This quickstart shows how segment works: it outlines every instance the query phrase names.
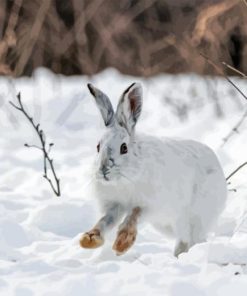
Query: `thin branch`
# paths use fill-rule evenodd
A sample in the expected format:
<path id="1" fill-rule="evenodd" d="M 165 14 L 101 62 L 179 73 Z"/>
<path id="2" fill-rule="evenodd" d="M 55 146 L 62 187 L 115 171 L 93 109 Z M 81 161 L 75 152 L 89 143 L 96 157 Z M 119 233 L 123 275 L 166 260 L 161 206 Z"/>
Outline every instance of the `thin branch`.
<path id="1" fill-rule="evenodd" d="M 222 64 L 236 73 L 240 75 L 244 78 L 247 78 L 247 77 L 244 73 L 230 65 L 225 62 L 222 62 Z"/>
<path id="2" fill-rule="evenodd" d="M 48 152 L 46 146 L 47 146 L 45 138 L 45 135 L 42 129 L 40 129 L 40 124 L 35 124 L 32 117 L 29 116 L 21 101 L 21 95 L 20 92 L 17 96 L 18 104 L 19 105 L 17 105 L 10 101 L 9 104 L 19 111 L 22 112 L 27 119 L 31 124 L 36 132 L 39 138 L 41 145 L 41 147 L 34 145 L 24 144 L 25 147 L 32 148 L 40 149 L 43 153 L 44 161 L 44 173 L 43 177 L 48 181 L 53 191 L 57 196 L 61 196 L 60 185 L 60 181 L 57 176 L 55 170 L 54 166 L 53 161 L 50 157 L 49 154 L 51 147 L 55 144 L 51 143 L 50 143 L 48 147 Z M 52 175 L 55 181 L 55 185 L 53 181 L 48 177 L 47 166 L 48 165 L 52 173 Z"/>
<path id="3" fill-rule="evenodd" d="M 225 138 L 224 136 L 223 143 L 221 146 L 222 147 L 225 145 L 234 134 L 238 133 L 240 127 L 243 123 L 247 117 L 247 110 L 246 110 L 240 119 L 231 130 Z"/>
<path id="4" fill-rule="evenodd" d="M 247 96 L 235 85 L 232 81 L 224 72 L 216 63 L 212 61 L 209 57 L 202 53 L 199 54 L 203 57 L 203 58 L 207 60 L 207 62 L 213 66 L 220 75 L 224 76 L 227 81 L 246 99 L 244 100 L 247 100 Z"/>
<path id="5" fill-rule="evenodd" d="M 35 148 L 42 151 L 42 148 L 36 145 L 32 145 L 25 143 L 24 146 L 30 148 Z"/>
<path id="6" fill-rule="evenodd" d="M 245 100 L 247 100 L 247 96 L 235 85 L 232 81 L 217 64 L 210 59 L 209 57 L 202 53 L 200 53 L 201 56 L 208 61 L 208 63 L 212 65 L 220 75 L 224 76 L 227 81 L 243 96 Z M 223 147 L 226 143 L 229 139 L 230 139 L 232 135 L 238 132 L 238 130 L 243 123 L 247 116 L 247 109 L 240 119 L 237 123 L 232 129 L 227 136 L 223 139 L 223 144 L 220 146 Z M 223 62 L 224 65 L 228 65 L 227 64 Z M 239 71 L 241 73 L 245 76 L 245 74 Z M 237 71 L 236 69 L 234 68 Z"/>
<path id="7" fill-rule="evenodd" d="M 226 179 L 226 181 L 227 181 L 241 169 L 245 166 L 247 165 L 247 162 L 245 162 L 242 164 L 231 173 Z"/>

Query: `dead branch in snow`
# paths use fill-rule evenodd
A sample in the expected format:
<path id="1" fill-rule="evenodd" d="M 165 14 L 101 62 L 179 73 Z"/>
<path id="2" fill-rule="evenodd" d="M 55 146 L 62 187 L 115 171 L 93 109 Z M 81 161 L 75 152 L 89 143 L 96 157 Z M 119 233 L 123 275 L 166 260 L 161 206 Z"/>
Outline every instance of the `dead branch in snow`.
<path id="1" fill-rule="evenodd" d="M 244 98 L 246 101 L 247 99 L 247 97 L 236 85 L 224 72 L 219 66 L 206 55 L 202 53 L 199 54 L 203 57 L 203 58 L 207 60 L 207 62 L 213 66 L 216 70 L 218 73 L 219 74 L 223 76 Z"/>
<path id="2" fill-rule="evenodd" d="M 247 97 L 238 87 L 224 72 L 218 65 L 207 56 L 205 54 L 201 53 L 200 54 L 203 58 L 207 60 L 207 62 L 213 66 L 219 74 L 223 76 L 243 97 L 246 101 L 247 99 Z M 238 131 L 240 127 L 243 123 L 247 116 L 247 110 L 246 110 L 240 119 L 231 130 L 226 137 L 223 138 L 223 144 L 220 146 L 222 147 L 226 144 L 231 137 L 236 133 L 238 133 Z M 243 77 L 246 77 L 246 75 L 238 70 L 230 66 L 232 70 L 238 71 Z M 229 65 L 223 62 L 222 64 L 229 66 Z"/>
<path id="3" fill-rule="evenodd" d="M 221 146 L 222 147 L 226 144 L 233 135 L 239 132 L 239 129 L 240 127 L 243 123 L 247 116 L 247 110 L 246 110 L 240 119 L 231 130 L 226 137 L 223 138 L 223 142 Z"/>
<path id="4" fill-rule="evenodd" d="M 245 166 L 247 165 L 247 162 L 245 162 L 242 164 L 233 171 L 226 179 L 226 181 L 227 181 L 241 169 Z"/>
<path id="5" fill-rule="evenodd" d="M 60 196 L 61 195 L 60 186 L 60 181 L 57 176 L 55 170 L 53 160 L 49 155 L 49 154 L 54 143 L 51 143 L 47 144 L 46 142 L 46 138 L 44 132 L 40 127 L 40 124 L 35 124 L 33 118 L 30 116 L 28 114 L 22 103 L 21 99 L 21 95 L 20 92 L 17 96 L 18 104 L 19 105 L 17 105 L 10 101 L 9 103 L 16 109 L 24 114 L 24 115 L 31 124 L 33 127 L 39 138 L 41 146 L 34 145 L 24 144 L 25 147 L 31 148 L 35 148 L 41 150 L 43 154 L 44 175 L 43 176 L 49 183 L 52 189 L 56 196 Z M 52 181 L 48 175 L 48 168 L 50 168 L 51 174 L 53 177 L 54 181 Z"/>

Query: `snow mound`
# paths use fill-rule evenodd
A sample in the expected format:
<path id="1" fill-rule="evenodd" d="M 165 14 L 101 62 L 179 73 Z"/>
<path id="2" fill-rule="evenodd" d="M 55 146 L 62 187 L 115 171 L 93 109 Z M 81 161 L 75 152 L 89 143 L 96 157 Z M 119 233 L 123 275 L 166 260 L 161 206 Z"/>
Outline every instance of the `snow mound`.
<path id="1" fill-rule="evenodd" d="M 6 220 L 1 221 L 0 226 L 0 234 L 1 240 L 5 242 L 8 246 L 16 248 L 19 248 L 27 245 L 30 243 L 27 235 L 24 229 L 20 225 L 15 222 L 6 219 Z"/>
<path id="2" fill-rule="evenodd" d="M 90 222 L 95 215 L 93 210 L 92 205 L 86 204 L 78 205 L 74 204 L 64 201 L 60 201 L 56 204 L 52 204 L 44 206 L 37 210 L 34 210 L 29 219 L 28 224 L 36 227 L 40 230 L 46 232 L 50 232 L 56 235 L 68 237 L 73 237 L 84 230 L 84 231 L 90 227 L 91 227 Z"/>

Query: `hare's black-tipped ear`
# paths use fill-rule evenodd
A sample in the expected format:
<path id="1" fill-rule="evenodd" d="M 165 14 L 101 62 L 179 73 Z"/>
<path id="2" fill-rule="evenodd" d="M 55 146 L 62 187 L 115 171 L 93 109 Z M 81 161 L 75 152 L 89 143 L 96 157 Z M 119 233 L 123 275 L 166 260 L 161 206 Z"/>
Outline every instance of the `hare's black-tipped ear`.
<path id="1" fill-rule="evenodd" d="M 96 88 L 91 84 L 89 84 L 87 85 L 90 92 L 93 96 L 100 111 L 103 118 L 104 122 L 107 127 L 112 125 L 114 121 L 114 113 L 112 105 L 108 97 L 103 92 Z"/>
<path id="2" fill-rule="evenodd" d="M 141 113 L 142 107 L 142 88 L 140 83 L 134 83 L 128 87 L 124 92 L 121 97 L 117 108 L 116 115 L 117 120 L 120 125 L 125 127 L 127 130 L 129 134 L 131 134 Z"/>

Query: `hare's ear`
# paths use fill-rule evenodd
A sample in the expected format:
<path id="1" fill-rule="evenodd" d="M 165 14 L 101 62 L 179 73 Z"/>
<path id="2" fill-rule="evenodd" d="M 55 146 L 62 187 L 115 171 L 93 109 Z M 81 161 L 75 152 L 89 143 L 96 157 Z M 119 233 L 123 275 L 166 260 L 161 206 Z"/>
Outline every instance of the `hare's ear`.
<path id="1" fill-rule="evenodd" d="M 111 103 L 107 95 L 106 95 L 101 91 L 93 86 L 92 84 L 88 84 L 87 86 L 88 86 L 90 92 L 94 97 L 97 105 L 100 111 L 104 121 L 106 127 L 110 126 L 113 124 L 114 120 L 114 111 Z"/>
<path id="2" fill-rule="evenodd" d="M 124 92 L 120 99 L 117 109 L 116 113 L 116 117 L 119 124 L 127 129 L 128 133 L 131 134 L 133 130 L 140 115 L 142 107 L 142 89 L 141 84 L 138 83 L 134 83 L 128 87 Z"/>

